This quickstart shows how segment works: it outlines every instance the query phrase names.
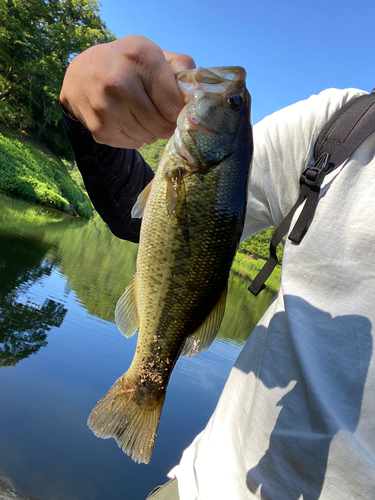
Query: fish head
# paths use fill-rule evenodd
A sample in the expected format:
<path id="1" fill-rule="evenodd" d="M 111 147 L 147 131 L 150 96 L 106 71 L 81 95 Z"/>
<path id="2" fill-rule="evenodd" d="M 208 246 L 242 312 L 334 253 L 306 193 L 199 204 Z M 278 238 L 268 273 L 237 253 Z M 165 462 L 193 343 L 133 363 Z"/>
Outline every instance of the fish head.
<path id="1" fill-rule="evenodd" d="M 218 163 L 233 153 L 238 145 L 238 141 L 249 141 L 247 133 L 243 134 L 242 131 L 250 128 L 250 96 L 246 88 L 246 71 L 241 67 L 234 67 L 200 68 L 182 71 L 176 75 L 177 84 L 186 104 L 178 117 L 174 140 L 175 151 L 185 162 L 186 167 L 193 171 Z M 248 148 L 248 143 L 242 145 Z"/>

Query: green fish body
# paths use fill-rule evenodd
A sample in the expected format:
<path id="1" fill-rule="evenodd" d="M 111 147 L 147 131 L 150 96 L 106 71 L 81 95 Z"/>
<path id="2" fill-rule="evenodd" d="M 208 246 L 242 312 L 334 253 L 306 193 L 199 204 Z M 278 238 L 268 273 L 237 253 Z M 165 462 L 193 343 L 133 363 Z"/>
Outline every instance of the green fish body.
<path id="1" fill-rule="evenodd" d="M 127 372 L 119 378 L 90 414 L 88 425 L 96 435 L 103 438 L 114 437 L 121 448 L 137 462 L 148 463 L 151 456 L 169 379 L 180 355 L 192 356 L 208 348 L 217 334 L 224 314 L 229 274 L 242 232 L 246 208 L 247 182 L 252 153 L 252 140 L 250 118 L 250 98 L 245 85 L 245 71 L 239 67 L 188 70 L 177 75 L 177 82 L 186 103 L 178 119 L 176 132 L 167 145 L 154 179 L 141 194 L 133 211 L 133 216 L 143 216 L 135 278 L 118 302 L 116 309 L 116 321 L 123 334 L 128 337 L 139 331 L 135 356 Z"/>

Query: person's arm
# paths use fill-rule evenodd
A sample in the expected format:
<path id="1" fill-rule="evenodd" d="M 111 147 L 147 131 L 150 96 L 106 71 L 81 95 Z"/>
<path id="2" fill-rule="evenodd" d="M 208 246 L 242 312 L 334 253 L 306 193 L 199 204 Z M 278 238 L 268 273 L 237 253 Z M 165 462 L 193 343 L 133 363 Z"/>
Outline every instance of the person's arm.
<path id="1" fill-rule="evenodd" d="M 89 130 L 80 123 L 68 116 L 66 110 L 62 107 L 63 114 L 66 126 L 68 137 L 75 155 L 77 165 L 83 178 L 87 192 L 96 210 L 116 237 L 138 243 L 141 220 L 131 218 L 131 211 L 138 195 L 151 180 L 154 174 L 137 150 L 110 147 L 105 145 L 96 143 Z"/>
<path id="2" fill-rule="evenodd" d="M 196 67 L 190 56 L 164 51 L 148 39 L 138 36 L 128 36 L 110 43 L 92 47 L 75 58 L 69 66 L 64 79 L 60 97 L 69 138 L 88 192 L 94 206 L 116 236 L 138 242 L 140 221 L 131 218 L 131 209 L 138 195 L 151 179 L 153 174 L 136 149 L 144 143 L 152 143 L 161 138 L 169 138 L 173 133 L 177 117 L 184 104 L 175 80 L 175 72 Z"/>

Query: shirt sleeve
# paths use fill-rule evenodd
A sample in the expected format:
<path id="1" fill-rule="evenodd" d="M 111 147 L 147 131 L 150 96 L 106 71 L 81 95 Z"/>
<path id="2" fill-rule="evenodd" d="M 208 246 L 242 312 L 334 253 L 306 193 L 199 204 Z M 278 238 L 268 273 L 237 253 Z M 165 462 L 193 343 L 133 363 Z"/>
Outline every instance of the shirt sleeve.
<path id="1" fill-rule="evenodd" d="M 278 226 L 298 199 L 300 187 L 299 181 L 301 174 L 306 167 L 313 164 L 315 143 L 322 129 L 332 115 L 351 99 L 366 93 L 356 89 L 327 89 L 318 94 L 284 108 L 265 118 L 254 126 L 253 132 L 254 148 L 254 155 L 250 174 L 246 220 L 242 238 L 243 240 L 260 230 L 270 226 Z M 325 183 L 330 179 L 327 175 Z"/>
<path id="2" fill-rule="evenodd" d="M 76 162 L 84 181 L 87 192 L 96 210 L 116 237 L 138 243 L 141 219 L 133 219 L 131 215 L 132 208 L 136 201 L 139 194 L 152 179 L 154 175 L 151 169 L 143 159 L 139 152 L 135 150 L 116 148 L 96 143 L 89 130 L 76 120 L 72 119 L 61 105 L 69 140 L 76 158 Z"/>

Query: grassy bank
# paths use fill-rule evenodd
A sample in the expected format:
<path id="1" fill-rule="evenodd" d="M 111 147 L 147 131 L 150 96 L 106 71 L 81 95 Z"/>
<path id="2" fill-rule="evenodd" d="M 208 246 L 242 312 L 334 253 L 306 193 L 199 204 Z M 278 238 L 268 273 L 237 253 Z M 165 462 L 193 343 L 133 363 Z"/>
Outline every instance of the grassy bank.
<path id="1" fill-rule="evenodd" d="M 92 207 L 88 197 L 79 187 L 76 182 L 71 176 L 65 164 L 32 138 L 25 134 L 0 126 L 0 189 L 30 201 L 53 207 L 70 214 L 77 215 L 87 219 L 92 216 Z"/>
<path id="2" fill-rule="evenodd" d="M 239 252 L 237 252 L 232 268 L 232 273 L 252 282 L 253 280 L 264 265 L 266 261 L 263 259 L 254 259 L 252 255 Z M 268 289 L 273 292 L 277 292 L 280 288 L 281 274 L 281 265 L 277 265 L 271 275 L 265 283 Z"/>

